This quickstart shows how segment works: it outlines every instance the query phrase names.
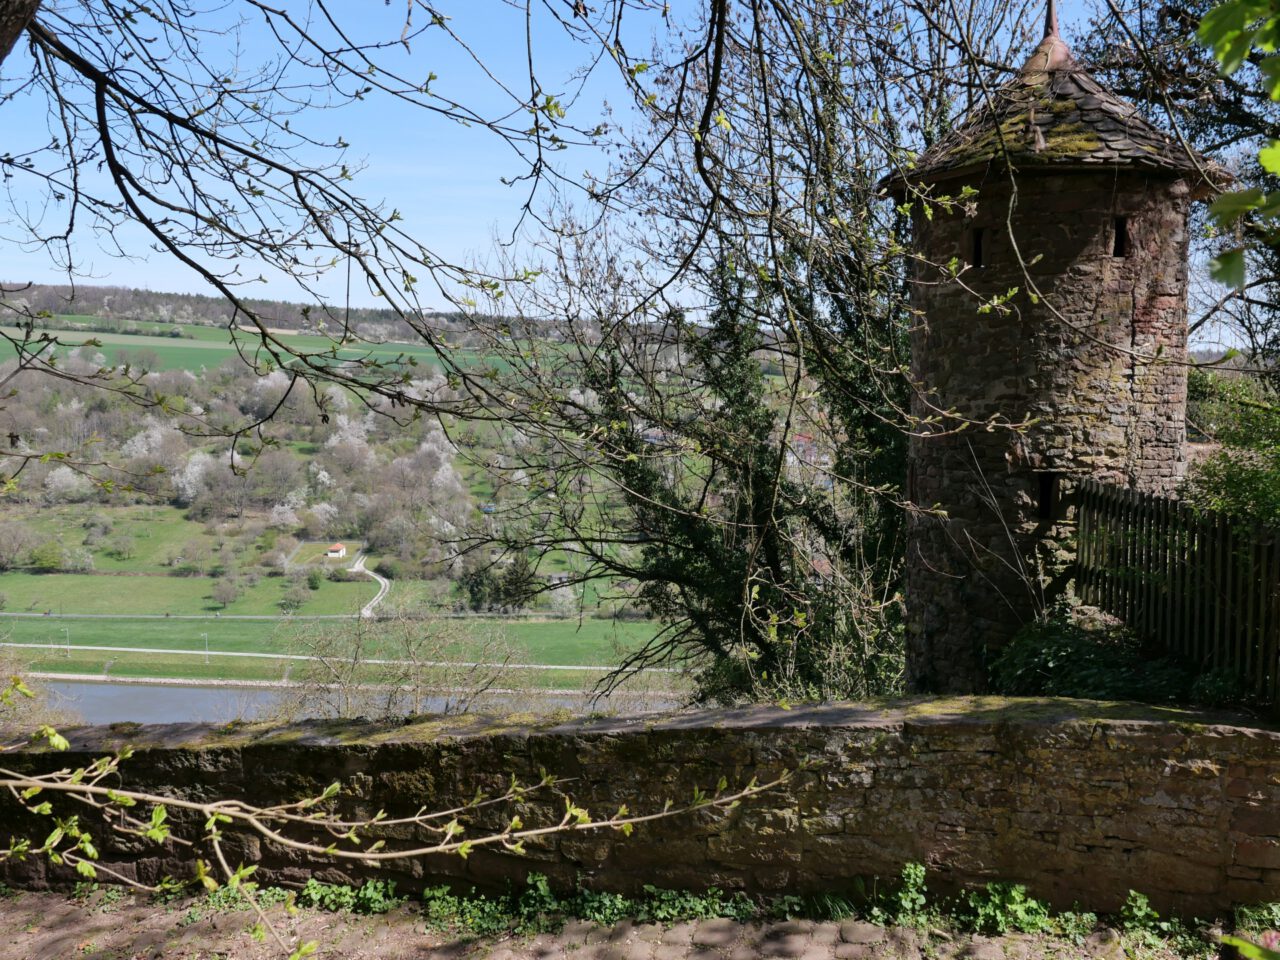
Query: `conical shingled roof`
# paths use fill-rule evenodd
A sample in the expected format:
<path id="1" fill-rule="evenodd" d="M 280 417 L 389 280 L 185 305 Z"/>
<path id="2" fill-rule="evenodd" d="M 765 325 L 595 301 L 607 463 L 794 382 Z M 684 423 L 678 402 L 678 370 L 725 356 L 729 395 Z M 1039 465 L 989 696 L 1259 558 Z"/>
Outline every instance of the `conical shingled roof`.
<path id="1" fill-rule="evenodd" d="M 1201 171 L 1217 181 L 1223 171 L 1204 159 L 1190 155 L 1177 138 L 1156 128 L 1131 105 L 1104 88 L 1075 59 L 1058 33 L 1052 1 L 1047 16 L 1045 37 L 1013 79 L 991 92 L 988 103 L 977 108 L 956 128 L 922 154 L 913 165 L 886 178 L 888 185 L 901 187 L 908 182 L 925 182 L 966 174 L 1003 160 L 1015 168 L 1116 166 L 1168 171 L 1172 175 L 1201 181 Z"/>

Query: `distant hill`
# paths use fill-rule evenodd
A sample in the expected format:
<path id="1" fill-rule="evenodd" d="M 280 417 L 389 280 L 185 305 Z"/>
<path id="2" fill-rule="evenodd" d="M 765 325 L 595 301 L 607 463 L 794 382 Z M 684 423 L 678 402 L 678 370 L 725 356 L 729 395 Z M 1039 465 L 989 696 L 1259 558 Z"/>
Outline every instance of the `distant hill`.
<path id="1" fill-rule="evenodd" d="M 160 323 L 212 326 L 226 326 L 232 314 L 226 299 L 208 295 L 160 292 L 115 286 L 25 284 L 0 281 L 0 303 L 24 303 L 29 310 L 49 313 L 56 317 L 95 318 L 120 324 L 131 322 Z M 327 317 L 312 305 L 283 301 L 247 298 L 246 302 L 274 327 L 302 332 L 313 331 L 322 320 L 331 329 L 346 317 L 358 333 L 373 340 L 395 340 L 416 339 L 411 328 L 391 311 L 377 308 L 335 307 Z M 455 312 L 428 312 L 422 318 L 433 327 L 445 330 L 464 326 L 467 321 L 463 314 Z M 0 316 L 0 323 L 9 321 Z"/>

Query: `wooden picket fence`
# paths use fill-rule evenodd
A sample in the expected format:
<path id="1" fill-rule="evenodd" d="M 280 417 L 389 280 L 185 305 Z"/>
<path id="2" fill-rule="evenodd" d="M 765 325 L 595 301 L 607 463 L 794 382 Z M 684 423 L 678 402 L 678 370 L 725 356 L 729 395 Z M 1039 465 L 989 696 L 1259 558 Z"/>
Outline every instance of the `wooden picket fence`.
<path id="1" fill-rule="evenodd" d="M 1077 499 L 1077 588 L 1082 599 L 1123 619 L 1135 631 L 1208 670 L 1222 671 L 1239 678 L 1242 687 L 1262 702 L 1280 706 L 1280 537 L 1275 530 L 1240 524 L 1218 514 L 1193 510 L 1175 500 L 1092 481 L 1082 482 Z"/>

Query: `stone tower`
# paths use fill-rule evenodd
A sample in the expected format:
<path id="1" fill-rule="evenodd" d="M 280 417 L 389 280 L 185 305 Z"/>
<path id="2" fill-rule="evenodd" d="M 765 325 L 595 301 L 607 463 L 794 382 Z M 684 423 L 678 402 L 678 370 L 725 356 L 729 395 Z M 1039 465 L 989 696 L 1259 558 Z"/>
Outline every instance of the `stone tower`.
<path id="1" fill-rule="evenodd" d="M 1211 190 L 1216 170 L 1101 86 L 1077 63 L 1060 37 L 1051 0 L 1043 40 L 1017 74 L 909 168 L 886 181 L 894 196 L 913 210 L 912 333 L 913 414 L 919 419 L 909 449 L 908 498 L 916 507 L 908 521 L 907 588 L 909 682 L 918 690 L 977 693 L 985 689 L 989 657 L 1041 610 L 1065 566 L 1071 486 L 1082 477 L 1165 493 L 1176 487 L 1185 465 L 1187 222 L 1191 200 Z"/>

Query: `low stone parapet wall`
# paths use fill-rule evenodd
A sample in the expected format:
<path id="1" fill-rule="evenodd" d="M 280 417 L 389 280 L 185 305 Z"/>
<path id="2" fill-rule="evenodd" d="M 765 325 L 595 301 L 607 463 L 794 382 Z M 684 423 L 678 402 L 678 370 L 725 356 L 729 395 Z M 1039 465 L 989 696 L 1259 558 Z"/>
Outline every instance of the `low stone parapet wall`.
<path id="1" fill-rule="evenodd" d="M 349 862 L 313 862 L 245 835 L 231 846 L 237 858 L 260 863 L 259 880 L 289 884 L 314 876 L 333 882 L 357 882 L 369 876 L 392 878 L 409 888 L 448 879 L 492 886 L 537 870 L 557 884 L 634 892 L 643 886 L 740 889 L 755 893 L 854 892 L 861 880 L 896 877 L 906 861 L 927 864 L 931 889 L 946 890 L 998 880 L 1024 883 L 1033 894 L 1062 907 L 1115 911 L 1132 887 L 1148 895 L 1156 906 L 1204 916 L 1242 902 L 1280 901 L 1280 734 L 1237 718 L 1086 702 L 959 698 L 943 700 L 704 711 L 664 716 L 551 723 L 507 718 L 426 718 L 402 724 L 312 722 L 285 727 L 91 727 L 68 731 L 73 756 L 30 750 L 5 756 L 10 769 L 44 770 L 77 764 L 125 742 L 136 746 L 121 784 L 190 798 L 241 797 L 259 804 L 293 801 L 340 781 L 339 808 L 361 817 L 382 809 L 394 817 L 466 802 L 477 790 L 500 791 L 512 777 L 535 782 L 543 771 L 565 778 L 574 802 L 603 818 L 624 804 L 638 814 L 688 800 L 694 791 L 798 770 L 787 784 L 725 813 L 702 811 L 645 824 L 629 836 L 613 831 L 563 833 L 528 847 L 524 856 L 493 850 L 371 867 Z M 145 882 L 186 872 L 196 851 L 166 853 L 143 843 L 106 841 L 102 863 Z M 7 882 L 33 886 L 76 878 L 40 859 L 4 865 Z M 527 824 L 559 817 L 564 800 L 534 793 L 520 811 Z M 11 807 L 0 814 L 7 831 L 21 824 Z"/>

